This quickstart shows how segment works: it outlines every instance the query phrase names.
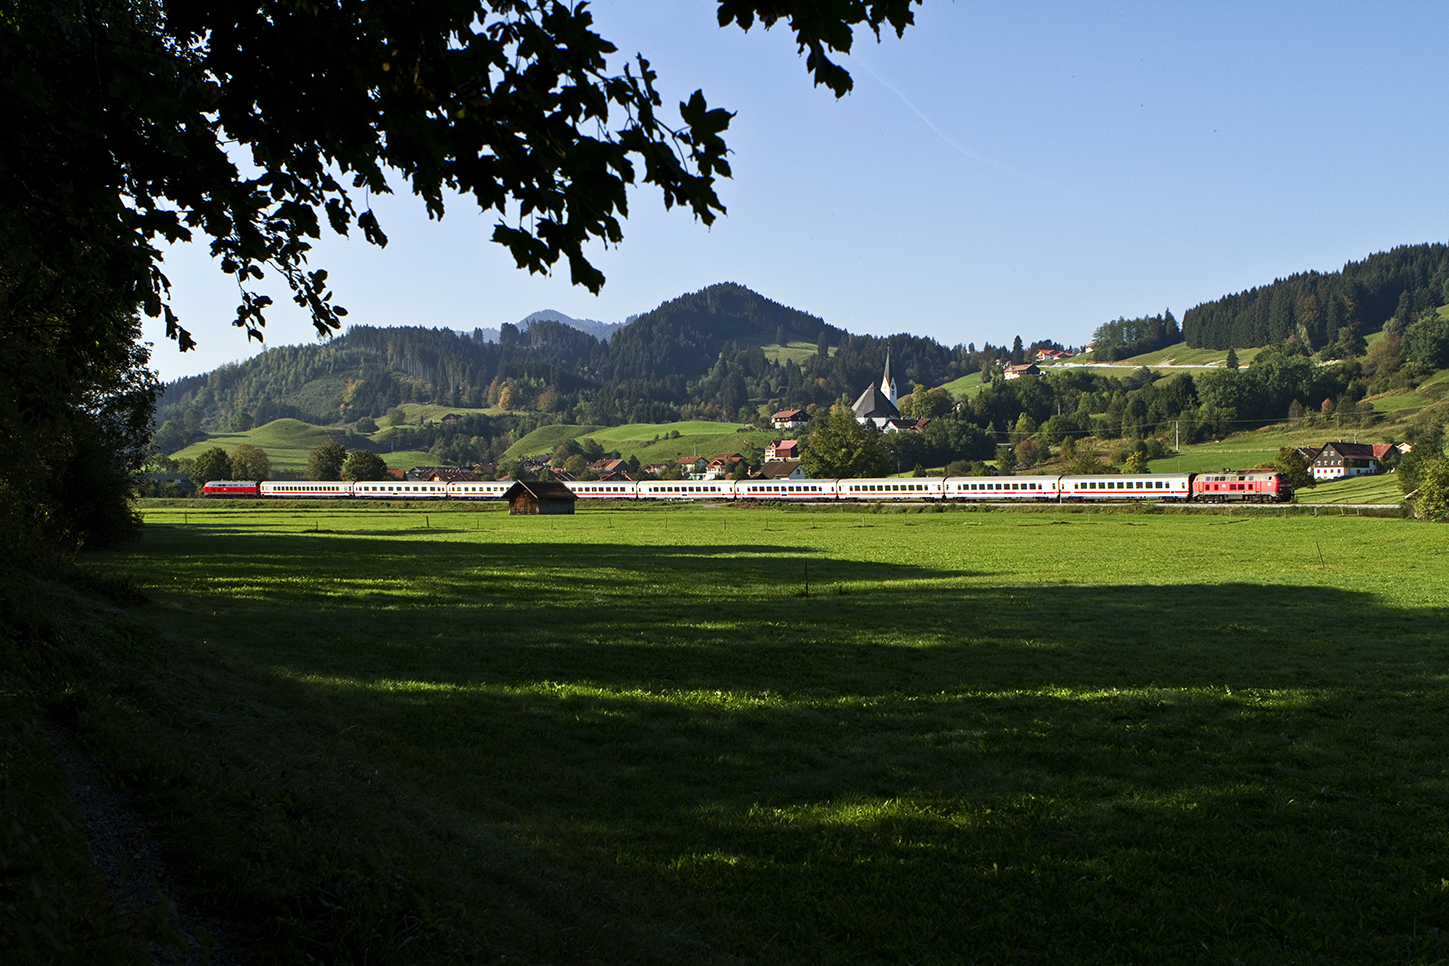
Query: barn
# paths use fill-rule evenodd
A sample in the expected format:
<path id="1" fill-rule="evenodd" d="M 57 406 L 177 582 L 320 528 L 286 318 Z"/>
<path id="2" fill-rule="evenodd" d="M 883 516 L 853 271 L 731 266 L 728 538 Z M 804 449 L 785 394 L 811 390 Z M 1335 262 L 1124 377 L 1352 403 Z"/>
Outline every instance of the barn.
<path id="1" fill-rule="evenodd" d="M 565 514 L 573 514 L 575 510 L 576 495 L 565 484 L 556 482 L 517 481 L 502 495 L 508 501 L 511 515 Z"/>

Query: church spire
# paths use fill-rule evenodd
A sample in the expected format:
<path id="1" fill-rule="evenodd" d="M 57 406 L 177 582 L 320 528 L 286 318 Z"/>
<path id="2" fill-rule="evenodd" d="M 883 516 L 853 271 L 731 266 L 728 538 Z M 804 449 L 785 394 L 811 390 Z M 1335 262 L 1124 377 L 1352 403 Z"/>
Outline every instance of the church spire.
<path id="1" fill-rule="evenodd" d="M 888 346 L 883 378 L 880 386 L 880 390 L 890 401 L 892 406 L 896 406 L 898 402 L 897 389 L 895 381 L 892 377 L 890 365 L 890 351 Z"/>

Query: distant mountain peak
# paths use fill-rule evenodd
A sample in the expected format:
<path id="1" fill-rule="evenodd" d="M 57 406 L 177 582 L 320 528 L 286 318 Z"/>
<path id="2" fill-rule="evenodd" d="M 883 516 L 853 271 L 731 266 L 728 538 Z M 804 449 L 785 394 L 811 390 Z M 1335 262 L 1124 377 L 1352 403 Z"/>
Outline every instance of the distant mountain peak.
<path id="1" fill-rule="evenodd" d="M 520 331 L 526 332 L 534 322 L 549 321 L 565 325 L 590 335 L 602 341 L 608 341 L 612 334 L 638 316 L 631 316 L 629 320 L 623 323 L 608 323 L 590 319 L 578 319 L 553 309 L 545 309 L 531 313 L 515 323 Z M 497 343 L 501 336 L 501 327 L 482 327 L 474 331 L 474 336 L 482 341 Z"/>

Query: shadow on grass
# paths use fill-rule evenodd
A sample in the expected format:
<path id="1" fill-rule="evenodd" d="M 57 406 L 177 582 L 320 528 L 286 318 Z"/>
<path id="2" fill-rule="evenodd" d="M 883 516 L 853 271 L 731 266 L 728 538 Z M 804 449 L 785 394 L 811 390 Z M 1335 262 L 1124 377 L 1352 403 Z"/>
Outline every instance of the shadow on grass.
<path id="1" fill-rule="evenodd" d="M 1388 608 L 1371 595 L 1338 588 L 1239 583 L 1204 586 L 998 586 L 987 572 L 809 558 L 810 597 L 802 596 L 809 546 L 674 544 L 644 547 L 357 539 L 330 548 L 311 539 L 241 536 L 204 560 L 172 566 L 166 606 L 215 610 L 194 620 L 221 660 L 267 679 L 276 716 L 304 706 L 350 738 L 297 735 L 299 757 L 336 755 L 413 791 L 424 821 L 465 814 L 467 826 L 609 883 L 631 919 L 671 923 L 718 955 L 783 962 L 980 961 L 1415 961 L 1449 956 L 1443 830 L 1449 810 L 1437 725 L 1449 703 L 1445 610 Z"/>

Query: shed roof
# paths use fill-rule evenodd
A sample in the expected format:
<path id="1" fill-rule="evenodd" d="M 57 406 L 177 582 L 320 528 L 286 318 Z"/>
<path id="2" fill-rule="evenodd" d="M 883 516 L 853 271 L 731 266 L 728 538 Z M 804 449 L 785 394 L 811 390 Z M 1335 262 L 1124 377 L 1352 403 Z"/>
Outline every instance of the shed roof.
<path id="1" fill-rule="evenodd" d="M 563 483 L 559 482 L 517 481 L 503 494 L 503 498 L 511 502 L 525 491 L 541 502 L 559 500 L 576 501 L 577 497 L 572 490 Z"/>

